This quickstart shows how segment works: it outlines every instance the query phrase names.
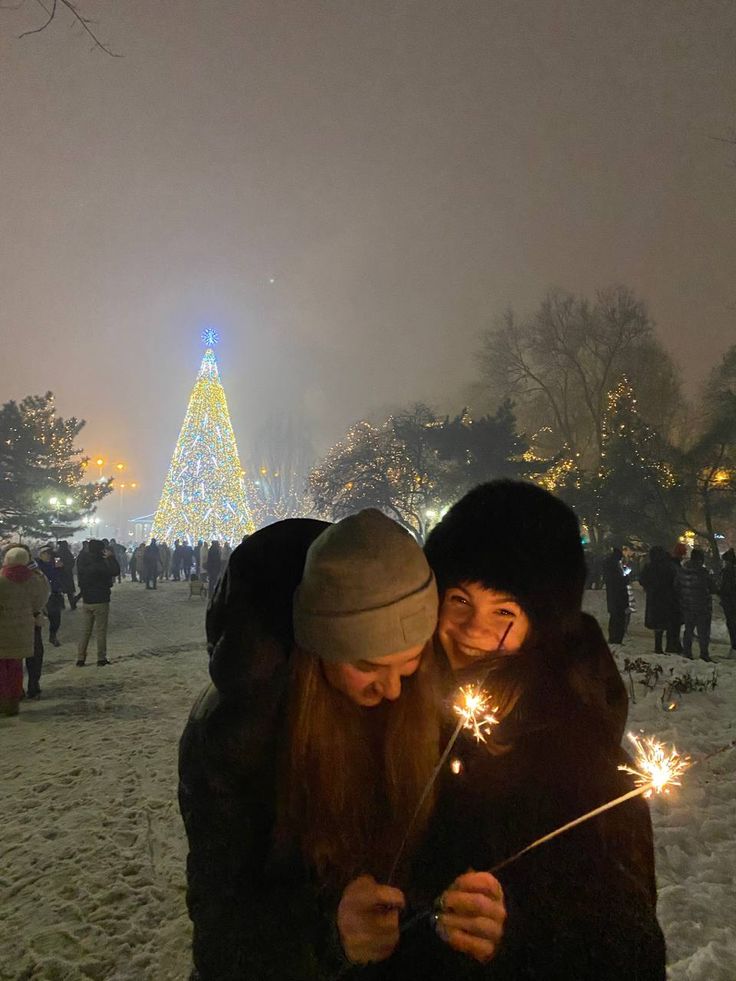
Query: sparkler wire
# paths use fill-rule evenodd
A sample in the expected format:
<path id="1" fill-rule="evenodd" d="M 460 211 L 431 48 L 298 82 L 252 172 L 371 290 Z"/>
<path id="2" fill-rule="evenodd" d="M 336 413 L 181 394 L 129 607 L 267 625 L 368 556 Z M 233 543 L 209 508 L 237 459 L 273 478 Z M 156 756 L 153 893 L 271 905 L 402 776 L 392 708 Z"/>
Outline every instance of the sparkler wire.
<path id="1" fill-rule="evenodd" d="M 508 866 L 532 850 L 590 819 L 629 800 L 647 793 L 655 789 L 655 782 L 647 782 L 627 793 L 592 810 L 545 835 L 494 866 L 489 870 L 492 875 Z M 697 760 L 691 762 L 687 768 L 705 763 L 729 749 L 736 747 L 736 738 L 716 750 Z M 410 929 L 420 921 L 431 914 L 432 910 L 423 910 L 406 921 L 401 928 L 402 933 Z"/>
<path id="2" fill-rule="evenodd" d="M 402 857 L 412 830 L 425 801 L 468 719 L 462 714 L 441 756 L 424 788 L 404 834 L 389 873 L 387 884 L 391 886 L 399 864 Z M 502 650 L 506 638 L 513 625 L 513 620 L 505 630 L 498 645 L 497 652 Z M 489 665 L 478 685 L 479 689 L 484 686 L 493 665 Z"/>

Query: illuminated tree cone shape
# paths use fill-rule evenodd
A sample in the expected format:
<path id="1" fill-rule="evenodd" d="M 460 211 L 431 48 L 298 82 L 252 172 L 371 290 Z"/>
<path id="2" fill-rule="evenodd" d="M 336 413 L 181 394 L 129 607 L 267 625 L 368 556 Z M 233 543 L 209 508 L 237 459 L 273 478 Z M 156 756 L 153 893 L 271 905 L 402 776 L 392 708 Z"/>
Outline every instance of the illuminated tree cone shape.
<path id="1" fill-rule="evenodd" d="M 201 337 L 207 346 L 204 354 L 172 459 L 152 528 L 152 536 L 171 543 L 177 538 L 193 543 L 199 540 L 239 543 L 243 536 L 254 531 L 251 509 L 246 498 L 245 484 L 234 434 L 212 344 L 217 341 L 213 331 L 205 331 Z"/>

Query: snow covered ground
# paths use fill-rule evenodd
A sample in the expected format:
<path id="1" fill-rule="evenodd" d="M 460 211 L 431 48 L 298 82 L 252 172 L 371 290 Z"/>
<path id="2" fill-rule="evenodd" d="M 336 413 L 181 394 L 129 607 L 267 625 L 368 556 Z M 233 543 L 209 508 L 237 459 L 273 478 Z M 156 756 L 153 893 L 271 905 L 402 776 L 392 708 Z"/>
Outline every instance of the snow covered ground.
<path id="1" fill-rule="evenodd" d="M 42 701 L 22 704 L 19 718 L 0 720 L 0 821 L 3 859 L 0 868 L 0 979 L 6 981 L 184 981 L 188 973 L 190 930 L 184 903 L 185 842 L 176 804 L 176 743 L 191 703 L 207 680 L 203 635 L 204 601 L 188 598 L 187 584 L 165 583 L 155 593 L 126 582 L 114 590 L 109 649 L 112 666 L 75 668 L 75 639 L 81 616 L 65 611 L 58 650 L 47 645 Z M 731 750 L 690 771 L 674 797 L 652 801 L 657 850 L 660 919 L 668 939 L 671 981 L 735 981 L 736 972 L 736 750 Z M 636 685 L 636 704 L 631 705 L 630 726 L 670 741 L 697 758 L 735 738 L 736 660 L 719 663 L 720 682 L 714 693 L 684 695 L 675 711 L 665 711 L 660 703 L 661 685 L 652 693 Z M 668 669 L 710 677 L 710 666 L 678 657 L 651 655 L 651 639 L 640 611 L 616 660 L 641 656 Z M 711 653 L 722 659 L 729 649 L 719 609 Z M 601 616 L 601 594 L 589 593 L 587 608 Z"/>

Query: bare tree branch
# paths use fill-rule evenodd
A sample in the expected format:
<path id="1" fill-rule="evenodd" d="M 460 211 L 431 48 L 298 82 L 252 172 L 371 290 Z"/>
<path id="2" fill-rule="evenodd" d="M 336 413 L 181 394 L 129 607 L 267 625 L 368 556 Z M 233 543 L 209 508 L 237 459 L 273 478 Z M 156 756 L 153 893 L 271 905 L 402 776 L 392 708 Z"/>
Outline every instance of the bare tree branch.
<path id="1" fill-rule="evenodd" d="M 57 0 L 53 0 L 51 11 L 49 12 L 47 7 L 40 0 L 36 0 L 39 4 L 48 14 L 48 18 L 46 22 L 38 28 L 24 32 L 18 37 L 22 39 L 27 36 L 41 32 L 47 28 L 56 15 L 57 5 Z"/>
<path id="2" fill-rule="evenodd" d="M 90 38 L 95 46 L 111 57 L 121 57 L 123 56 L 113 51 L 99 39 L 91 26 L 92 20 L 82 15 L 76 7 L 73 0 L 52 0 L 51 10 L 40 0 L 35 0 L 48 15 L 47 21 L 39 27 L 22 33 L 18 38 L 22 38 L 44 31 L 56 17 L 59 2 L 65 7 Z"/>

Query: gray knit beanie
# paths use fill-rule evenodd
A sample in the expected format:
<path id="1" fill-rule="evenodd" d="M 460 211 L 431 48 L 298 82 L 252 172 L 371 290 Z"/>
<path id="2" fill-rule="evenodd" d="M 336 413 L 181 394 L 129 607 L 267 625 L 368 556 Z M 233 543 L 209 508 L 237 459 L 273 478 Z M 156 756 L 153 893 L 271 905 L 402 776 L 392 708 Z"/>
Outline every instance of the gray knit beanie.
<path id="1" fill-rule="evenodd" d="M 406 530 L 378 510 L 366 509 L 330 526 L 315 539 L 308 551 L 302 580 L 294 596 L 294 629 L 296 644 L 330 662 L 354 662 L 386 656 L 426 642 L 432 635 L 437 624 L 438 598 L 434 577 L 420 547 Z"/>

